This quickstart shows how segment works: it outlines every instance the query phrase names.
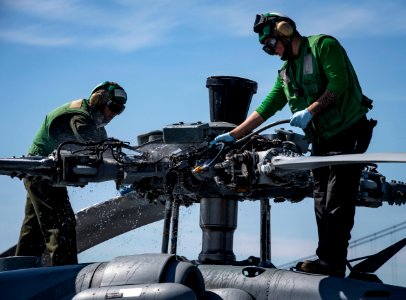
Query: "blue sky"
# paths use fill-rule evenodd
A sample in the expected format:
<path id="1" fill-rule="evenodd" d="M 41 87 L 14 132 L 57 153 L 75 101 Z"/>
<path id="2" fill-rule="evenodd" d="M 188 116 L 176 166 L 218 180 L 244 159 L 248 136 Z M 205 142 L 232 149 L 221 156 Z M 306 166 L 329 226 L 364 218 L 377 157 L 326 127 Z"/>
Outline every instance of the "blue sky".
<path id="1" fill-rule="evenodd" d="M 374 108 L 369 115 L 379 121 L 369 152 L 406 152 L 404 113 L 406 109 L 404 76 L 406 45 L 406 3 L 402 0 L 376 1 L 249 1 L 239 0 L 211 1 L 183 0 L 129 1 L 0 0 L 0 74 L 3 111 L 0 121 L 0 157 L 20 156 L 25 154 L 46 113 L 57 106 L 70 100 L 87 97 L 95 85 L 106 80 L 118 81 L 126 90 L 129 98 L 126 111 L 106 128 L 111 136 L 136 144 L 136 136 L 178 122 L 209 121 L 208 91 L 205 85 L 207 77 L 218 75 L 240 76 L 258 82 L 258 91 L 253 98 L 250 111 L 255 109 L 272 87 L 281 61 L 264 53 L 251 29 L 256 14 L 271 11 L 282 12 L 295 20 L 299 31 L 304 35 L 324 33 L 334 35 L 346 49 L 358 74 L 364 93 L 374 100 Z M 317 244 L 316 227 L 311 199 L 307 199 L 298 204 L 284 203 L 272 205 L 272 259 L 275 265 L 313 254 Z M 106 260 L 118 255 L 160 250 L 162 223 L 158 222 L 79 255 L 81 261 Z M 0 180 L 0 195 L 2 206 L 0 213 L 0 250 L 6 249 L 17 241 L 26 195 L 21 181 L 2 176 Z M 251 255 L 259 255 L 258 216 L 259 206 L 258 202 L 242 202 L 239 217 L 239 226 L 235 235 L 234 249 L 238 259 L 244 259 Z M 393 207 L 386 204 L 378 209 L 358 208 L 353 234 L 354 240 L 406 220 L 406 205 Z M 183 216 L 179 252 L 194 260 L 200 251 L 200 230 L 198 226 L 198 206 L 181 211 Z M 70 188 L 71 201 L 75 211 L 116 195 L 113 183 L 105 183 L 82 188 Z M 406 285 L 406 248 L 379 273 L 387 283 Z M 362 256 L 371 254 L 404 237 L 406 232 L 402 231 L 359 248 L 349 255 Z M 379 166 L 379 170 L 390 180 L 406 181 L 405 165 L 388 164 Z M 289 118 L 290 112 L 285 109 L 268 121 Z"/>

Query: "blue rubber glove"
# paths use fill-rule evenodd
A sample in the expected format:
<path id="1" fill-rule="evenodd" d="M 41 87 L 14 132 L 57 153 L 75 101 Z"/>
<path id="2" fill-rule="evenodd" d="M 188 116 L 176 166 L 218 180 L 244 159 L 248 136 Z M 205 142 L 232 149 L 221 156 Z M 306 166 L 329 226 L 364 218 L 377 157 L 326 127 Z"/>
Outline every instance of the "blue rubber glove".
<path id="1" fill-rule="evenodd" d="M 210 146 L 211 146 L 219 142 L 224 142 L 228 143 L 236 141 L 235 140 L 235 138 L 228 132 L 217 136 L 214 140 L 210 142 Z"/>
<path id="2" fill-rule="evenodd" d="M 120 186 L 118 190 L 121 196 L 122 196 L 131 192 L 135 190 L 134 189 L 132 185 L 123 185 L 121 186 Z"/>
<path id="3" fill-rule="evenodd" d="M 304 109 L 293 114 L 290 120 L 290 125 L 304 129 L 305 129 L 312 118 L 313 117 L 311 113 L 306 109 Z"/>

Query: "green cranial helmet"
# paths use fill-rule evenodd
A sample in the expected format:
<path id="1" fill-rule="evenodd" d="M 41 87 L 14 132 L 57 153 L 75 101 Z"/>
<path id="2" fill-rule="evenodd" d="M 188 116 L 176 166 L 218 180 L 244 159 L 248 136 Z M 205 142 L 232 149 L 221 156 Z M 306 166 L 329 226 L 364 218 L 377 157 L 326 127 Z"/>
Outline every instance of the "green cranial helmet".
<path id="1" fill-rule="evenodd" d="M 260 43 L 263 44 L 265 40 L 269 37 L 274 37 L 278 38 L 289 37 L 297 33 L 296 29 L 296 25 L 294 21 L 288 17 L 279 13 L 271 12 L 272 13 L 258 14 L 257 13 L 253 29 L 255 33 L 258 33 Z"/>
<path id="2" fill-rule="evenodd" d="M 109 81 L 105 81 L 96 86 L 92 91 L 90 97 L 90 104 L 101 107 L 105 105 L 113 112 L 119 114 L 125 109 L 125 105 L 127 101 L 127 95 L 124 89 L 117 83 Z"/>

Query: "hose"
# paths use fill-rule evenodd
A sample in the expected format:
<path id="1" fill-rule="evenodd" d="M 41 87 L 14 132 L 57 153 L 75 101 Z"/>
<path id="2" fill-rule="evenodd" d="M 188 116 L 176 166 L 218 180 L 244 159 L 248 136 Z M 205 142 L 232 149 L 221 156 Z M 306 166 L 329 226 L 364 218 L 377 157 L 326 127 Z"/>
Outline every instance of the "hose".
<path id="1" fill-rule="evenodd" d="M 290 123 L 290 119 L 283 119 L 269 124 L 259 129 L 240 139 L 235 141 L 233 144 L 236 145 L 246 141 L 252 137 L 254 135 L 258 134 L 263 131 L 272 127 L 282 124 Z"/>

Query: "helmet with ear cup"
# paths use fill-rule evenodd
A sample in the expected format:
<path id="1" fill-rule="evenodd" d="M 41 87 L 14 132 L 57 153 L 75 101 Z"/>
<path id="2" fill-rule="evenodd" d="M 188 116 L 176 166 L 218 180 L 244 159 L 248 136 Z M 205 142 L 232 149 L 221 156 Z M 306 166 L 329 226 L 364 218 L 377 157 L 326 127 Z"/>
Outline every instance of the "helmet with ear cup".
<path id="1" fill-rule="evenodd" d="M 127 100 L 127 95 L 124 89 L 118 84 L 114 82 L 109 81 L 105 81 L 96 86 L 92 91 L 89 98 L 89 103 L 91 108 L 95 108 L 102 109 L 106 106 L 113 112 L 119 114 L 125 109 L 125 105 Z"/>
<path id="2" fill-rule="evenodd" d="M 296 25 L 294 21 L 288 17 L 284 15 L 278 13 L 272 12 L 273 13 L 257 14 L 254 24 L 254 32 L 259 33 L 259 41 L 263 44 L 265 40 L 269 37 L 274 37 L 278 38 L 289 37 L 297 33 L 296 29 Z"/>

